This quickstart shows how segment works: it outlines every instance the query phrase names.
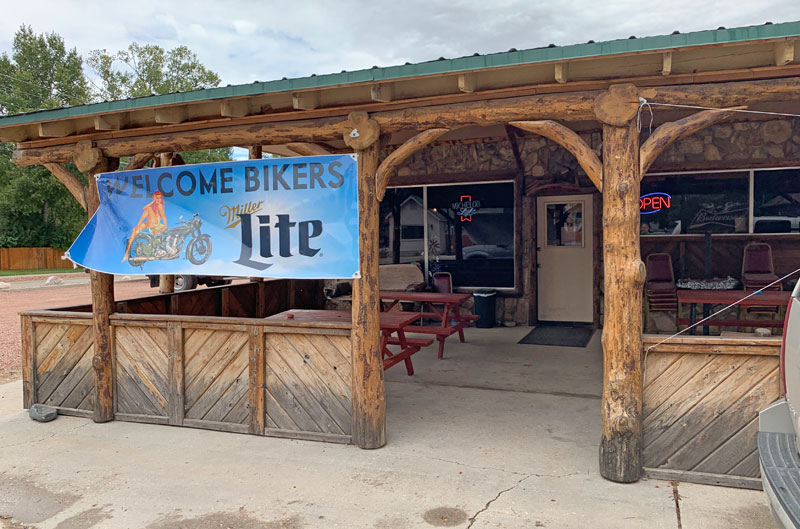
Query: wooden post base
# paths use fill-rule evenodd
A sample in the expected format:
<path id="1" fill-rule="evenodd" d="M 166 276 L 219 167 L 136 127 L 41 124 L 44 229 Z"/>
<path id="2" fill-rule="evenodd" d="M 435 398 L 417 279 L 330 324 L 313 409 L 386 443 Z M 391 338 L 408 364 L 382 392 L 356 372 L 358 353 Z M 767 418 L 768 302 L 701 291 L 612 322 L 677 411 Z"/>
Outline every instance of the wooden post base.
<path id="1" fill-rule="evenodd" d="M 610 438 L 603 436 L 601 440 L 599 452 L 601 476 L 612 481 L 622 483 L 629 483 L 638 481 L 642 475 L 642 435 L 624 434 L 617 432 L 613 432 Z"/>

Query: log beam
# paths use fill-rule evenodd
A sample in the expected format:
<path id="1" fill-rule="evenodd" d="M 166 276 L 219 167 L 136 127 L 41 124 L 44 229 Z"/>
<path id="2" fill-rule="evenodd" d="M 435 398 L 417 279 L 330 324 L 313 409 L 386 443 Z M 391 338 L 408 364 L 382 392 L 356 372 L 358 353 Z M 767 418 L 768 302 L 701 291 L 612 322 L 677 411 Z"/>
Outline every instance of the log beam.
<path id="1" fill-rule="evenodd" d="M 491 125 L 521 120 L 559 119 L 561 122 L 595 120 L 593 105 L 600 91 L 579 91 L 566 93 L 546 94 L 411 108 L 373 113 L 371 117 L 380 127 L 382 133 L 398 132 L 405 129 L 456 128 L 471 125 Z M 302 120 L 279 121 L 209 127 L 205 129 L 155 133 L 147 135 L 97 139 L 93 142 L 108 156 L 121 157 L 146 152 L 187 151 L 252 144 L 255 138 L 266 144 L 284 144 L 290 142 L 325 142 L 341 138 L 342 131 L 348 124 L 347 120 L 341 116 Z M 654 102 L 699 105 L 719 108 L 770 101 L 782 101 L 794 99 L 800 87 L 800 78 L 781 78 L 764 80 L 640 88 L 639 95 Z M 52 146 L 17 149 L 11 160 L 19 166 L 73 161 L 73 143 Z"/>
<path id="2" fill-rule="evenodd" d="M 353 442 L 364 449 L 380 448 L 386 444 L 386 419 L 384 374 L 380 347 L 379 248 L 379 203 L 376 197 L 376 175 L 378 167 L 379 141 L 374 141 L 358 152 L 359 263 L 360 277 L 353 280 L 352 303 L 352 326 L 351 337 L 353 389 Z"/>
<path id="3" fill-rule="evenodd" d="M 331 151 L 320 145 L 312 143 L 294 142 L 286 144 L 287 148 L 301 156 L 306 156 L 327 155 L 331 154 Z"/>
<path id="4" fill-rule="evenodd" d="M 100 423 L 107 422 L 114 419 L 114 415 L 113 336 L 112 329 L 110 325 L 110 315 L 115 311 L 114 276 L 92 270 L 90 276 L 93 313 L 94 351 L 92 362 L 94 377 L 93 421 Z M 88 188 L 87 199 L 89 216 L 93 215 L 99 206 L 100 201 L 96 185 L 94 185 L 95 177 L 101 170 L 111 165 L 109 161 L 104 160 L 97 168 L 89 173 L 90 184 Z"/>
<path id="5" fill-rule="evenodd" d="M 554 121 L 544 120 L 542 121 L 515 121 L 508 124 L 521 129 L 545 137 L 557 143 L 573 154 L 589 178 L 601 193 L 603 189 L 603 169 L 602 164 L 596 155 L 580 136 L 570 129 Z"/>
<path id="6" fill-rule="evenodd" d="M 133 156 L 129 161 L 124 170 L 134 170 L 144 168 L 148 162 L 154 158 L 154 155 L 149 153 L 141 153 Z"/>
<path id="7" fill-rule="evenodd" d="M 731 116 L 735 110 L 746 108 L 742 106 L 723 110 L 708 110 L 699 112 L 674 122 L 665 123 L 658 127 L 648 139 L 642 144 L 639 157 L 640 167 L 640 178 L 643 178 L 647 171 L 660 155 L 670 144 Z"/>
<path id="8" fill-rule="evenodd" d="M 258 144 L 259 145 L 253 145 L 248 148 L 248 158 L 252 160 L 255 159 L 259 160 L 263 158 L 263 149 L 262 145 Z"/>
<path id="9" fill-rule="evenodd" d="M 87 201 L 86 197 L 87 189 L 74 174 L 61 164 L 49 163 L 44 165 L 68 190 L 78 202 L 84 210 L 88 209 Z"/>
<path id="10" fill-rule="evenodd" d="M 424 131 L 416 135 L 404 143 L 387 156 L 377 169 L 376 175 L 377 183 L 376 196 L 378 201 L 382 201 L 385 195 L 386 189 L 390 178 L 400 164 L 401 164 L 413 154 L 430 144 L 440 137 L 449 132 L 449 129 L 443 128 L 436 128 Z"/>
<path id="11" fill-rule="evenodd" d="M 630 107 L 630 98 L 635 95 L 635 88 L 622 87 L 605 93 L 596 103 L 597 114 L 603 125 L 603 246 L 605 298 L 605 318 L 602 339 L 604 358 L 604 375 L 601 405 L 602 421 L 602 433 L 599 454 L 600 473 L 604 478 L 617 482 L 635 482 L 642 476 L 642 292 L 645 275 L 645 267 L 641 260 L 639 229 L 640 220 L 639 207 L 640 186 L 639 169 L 639 134 Z"/>

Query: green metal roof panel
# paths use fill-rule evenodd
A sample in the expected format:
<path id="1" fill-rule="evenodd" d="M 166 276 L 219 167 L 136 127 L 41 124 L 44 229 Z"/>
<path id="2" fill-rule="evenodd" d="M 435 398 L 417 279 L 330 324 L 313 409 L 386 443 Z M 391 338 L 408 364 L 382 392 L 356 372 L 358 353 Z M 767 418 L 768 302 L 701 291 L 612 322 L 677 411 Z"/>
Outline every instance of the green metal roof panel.
<path id="1" fill-rule="evenodd" d="M 607 56 L 667 49 L 800 36 L 800 21 L 735 28 L 699 31 L 690 33 L 614 40 L 602 42 L 548 47 L 428 61 L 419 63 L 279 80 L 213 88 L 188 92 L 165 94 L 26 113 L 0 118 L 0 127 L 60 119 L 83 117 L 99 114 L 167 105 L 327 87 L 368 82 L 386 81 L 491 68 L 513 66 L 565 60 Z"/>

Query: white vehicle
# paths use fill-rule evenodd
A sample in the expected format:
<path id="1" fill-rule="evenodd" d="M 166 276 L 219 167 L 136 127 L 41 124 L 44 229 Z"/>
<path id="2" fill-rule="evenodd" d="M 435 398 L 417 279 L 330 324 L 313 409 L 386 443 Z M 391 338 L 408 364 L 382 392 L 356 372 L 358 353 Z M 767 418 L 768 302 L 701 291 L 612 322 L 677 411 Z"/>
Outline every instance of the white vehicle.
<path id="1" fill-rule="evenodd" d="M 786 391 L 786 397 L 772 404 L 759 413 L 758 447 L 763 488 L 768 498 L 774 518 L 782 529 L 800 528 L 800 445 L 797 434 L 800 430 L 800 282 L 798 282 L 792 294 L 787 310 L 784 327 L 783 342 L 781 353 L 781 371 Z"/>

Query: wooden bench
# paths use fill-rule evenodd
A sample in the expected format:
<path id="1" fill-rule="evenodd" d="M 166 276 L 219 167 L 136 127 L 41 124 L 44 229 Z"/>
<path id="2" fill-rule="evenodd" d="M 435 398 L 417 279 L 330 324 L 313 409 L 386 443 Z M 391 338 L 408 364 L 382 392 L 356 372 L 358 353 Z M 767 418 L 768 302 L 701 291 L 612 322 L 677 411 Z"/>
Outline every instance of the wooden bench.
<path id="1" fill-rule="evenodd" d="M 383 339 L 382 353 L 384 371 L 395 365 L 401 361 L 405 362 L 407 373 L 410 377 L 414 374 L 413 365 L 410 357 L 417 352 L 423 347 L 429 346 L 433 343 L 432 339 L 405 338 L 405 346 L 401 352 L 396 353 L 392 353 L 387 349 L 386 345 L 394 345 L 403 346 L 400 338 L 394 336 Z"/>

